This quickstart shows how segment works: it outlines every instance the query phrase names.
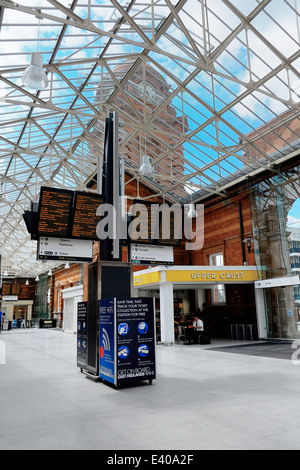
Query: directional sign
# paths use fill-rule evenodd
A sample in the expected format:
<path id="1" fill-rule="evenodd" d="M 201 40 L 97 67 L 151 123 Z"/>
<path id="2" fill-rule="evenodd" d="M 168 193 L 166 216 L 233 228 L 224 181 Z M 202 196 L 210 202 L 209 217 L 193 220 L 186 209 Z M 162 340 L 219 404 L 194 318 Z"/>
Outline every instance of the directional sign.
<path id="1" fill-rule="evenodd" d="M 40 237 L 38 245 L 38 252 L 37 259 L 52 260 L 73 261 L 84 262 L 91 262 L 92 260 L 93 242 L 90 240 L 80 240 L 66 238 L 44 237 Z"/>
<path id="2" fill-rule="evenodd" d="M 171 246 L 148 245 L 144 244 L 131 244 L 131 253 L 130 251 L 131 258 L 131 262 L 136 264 L 157 265 L 174 265 L 174 254 L 173 247 Z"/>

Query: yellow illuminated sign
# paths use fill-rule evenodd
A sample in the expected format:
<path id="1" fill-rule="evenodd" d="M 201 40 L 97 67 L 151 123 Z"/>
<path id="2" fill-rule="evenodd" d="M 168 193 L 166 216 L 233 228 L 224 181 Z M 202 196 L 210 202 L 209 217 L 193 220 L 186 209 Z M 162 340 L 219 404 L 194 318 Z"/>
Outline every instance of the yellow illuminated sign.
<path id="1" fill-rule="evenodd" d="M 256 270 L 229 270 L 223 269 L 225 270 L 178 270 L 170 271 L 172 270 L 166 272 L 166 281 L 173 282 L 229 282 L 254 281 L 258 280 L 258 275 Z"/>
<path id="2" fill-rule="evenodd" d="M 133 286 L 138 286 L 143 285 L 156 283 L 160 282 L 161 278 L 159 270 L 154 272 L 142 274 L 134 275 L 133 284 Z"/>

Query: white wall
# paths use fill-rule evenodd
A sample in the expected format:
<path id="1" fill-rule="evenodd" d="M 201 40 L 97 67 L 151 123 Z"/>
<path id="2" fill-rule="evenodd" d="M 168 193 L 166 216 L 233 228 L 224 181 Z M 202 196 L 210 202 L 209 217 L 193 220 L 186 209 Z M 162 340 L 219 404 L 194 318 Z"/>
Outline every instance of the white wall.
<path id="1" fill-rule="evenodd" d="M 83 285 L 67 288 L 62 291 L 62 295 L 64 300 L 63 317 L 63 331 L 67 333 L 77 333 L 77 310 L 78 302 L 81 302 L 83 299 Z"/>

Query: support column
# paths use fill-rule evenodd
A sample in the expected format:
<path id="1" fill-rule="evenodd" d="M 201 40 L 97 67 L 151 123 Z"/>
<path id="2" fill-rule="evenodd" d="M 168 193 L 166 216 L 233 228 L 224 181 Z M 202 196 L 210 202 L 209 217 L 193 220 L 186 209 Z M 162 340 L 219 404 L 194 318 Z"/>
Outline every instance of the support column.
<path id="1" fill-rule="evenodd" d="M 161 342 L 167 344 L 174 343 L 175 339 L 174 328 L 174 311 L 173 288 L 173 283 L 169 282 L 160 282 L 160 318 L 161 338 Z"/>
<path id="2" fill-rule="evenodd" d="M 30 320 L 31 322 L 32 318 L 32 304 L 29 304 L 27 307 L 27 318 L 28 322 Z"/>

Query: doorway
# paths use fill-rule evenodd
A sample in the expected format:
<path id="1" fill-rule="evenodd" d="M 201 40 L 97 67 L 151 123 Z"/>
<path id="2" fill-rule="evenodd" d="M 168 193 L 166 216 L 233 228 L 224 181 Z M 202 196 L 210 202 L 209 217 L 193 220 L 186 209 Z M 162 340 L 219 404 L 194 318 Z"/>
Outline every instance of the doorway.
<path id="1" fill-rule="evenodd" d="M 65 299 L 65 303 L 64 308 L 65 306 L 64 313 L 64 332 L 67 333 L 73 333 L 74 331 L 74 326 L 73 328 L 74 320 L 74 304 L 73 299 Z"/>

